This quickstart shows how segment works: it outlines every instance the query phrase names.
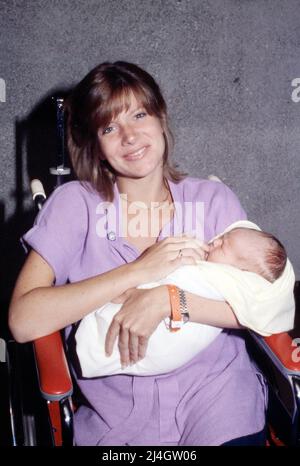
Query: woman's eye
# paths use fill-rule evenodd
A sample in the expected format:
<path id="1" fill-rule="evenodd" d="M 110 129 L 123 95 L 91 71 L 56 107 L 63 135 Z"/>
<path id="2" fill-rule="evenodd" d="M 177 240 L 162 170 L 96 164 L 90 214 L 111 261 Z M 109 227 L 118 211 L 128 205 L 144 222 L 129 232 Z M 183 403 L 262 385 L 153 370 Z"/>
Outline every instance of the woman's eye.
<path id="1" fill-rule="evenodd" d="M 108 127 L 103 130 L 103 134 L 108 134 L 112 132 L 113 128 L 114 127 Z"/>
<path id="2" fill-rule="evenodd" d="M 140 112 L 138 113 L 134 116 L 138 119 L 145 117 L 147 114 L 146 112 Z"/>

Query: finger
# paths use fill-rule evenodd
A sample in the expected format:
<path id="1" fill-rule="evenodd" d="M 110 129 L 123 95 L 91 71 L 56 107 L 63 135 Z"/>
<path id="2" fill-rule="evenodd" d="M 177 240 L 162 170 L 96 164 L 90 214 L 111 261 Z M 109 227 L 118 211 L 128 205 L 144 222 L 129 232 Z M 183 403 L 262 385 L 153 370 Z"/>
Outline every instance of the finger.
<path id="1" fill-rule="evenodd" d="M 135 364 L 138 360 L 138 354 L 139 338 L 138 336 L 131 333 L 130 332 L 129 339 L 129 350 L 130 364 Z"/>
<path id="2" fill-rule="evenodd" d="M 168 250 L 173 251 L 177 251 L 181 249 L 187 249 L 185 248 L 196 249 L 201 249 L 209 251 L 209 246 L 206 245 L 206 243 L 202 243 L 200 240 L 196 239 L 184 239 L 186 240 L 177 241 L 179 242 L 170 243 L 166 246 Z"/>
<path id="3" fill-rule="evenodd" d="M 122 304 L 131 296 L 134 291 L 136 291 L 136 288 L 130 288 L 124 292 L 120 295 L 114 298 L 111 302 L 118 303 L 122 303 Z"/>
<path id="4" fill-rule="evenodd" d="M 207 259 L 207 257 L 208 253 L 200 249 L 183 248 L 177 251 L 172 251 L 172 257 L 170 257 L 170 261 L 175 261 L 183 259 L 185 257 L 193 258 L 194 260 L 203 261 Z"/>
<path id="5" fill-rule="evenodd" d="M 120 295 L 114 298 L 111 302 L 115 303 L 122 304 L 125 302 L 128 297 L 128 293 L 126 292 L 129 290 L 126 291 Z"/>
<path id="6" fill-rule="evenodd" d="M 182 258 L 183 257 L 194 257 L 195 259 L 206 260 L 208 253 L 200 248 L 198 249 L 192 249 L 188 248 L 186 249 L 182 249 L 180 254 Z"/>
<path id="7" fill-rule="evenodd" d="M 120 330 L 120 324 L 115 320 L 113 320 L 108 330 L 105 341 L 105 351 L 107 356 L 111 356 L 116 339 L 118 337 Z"/>
<path id="8" fill-rule="evenodd" d="M 188 240 L 193 240 L 200 244 L 200 245 L 205 244 L 206 244 L 205 242 L 197 237 L 196 234 L 189 234 L 183 233 L 182 235 L 176 236 L 171 236 L 167 238 L 165 238 L 169 240 L 169 242 L 178 242 Z"/>
<path id="9" fill-rule="evenodd" d="M 206 243 L 196 238 L 192 239 L 194 240 L 189 240 L 187 241 L 192 241 L 191 245 L 195 245 L 195 248 L 198 248 L 207 252 L 209 252 L 210 248 L 210 246 Z"/>
<path id="10" fill-rule="evenodd" d="M 174 260 L 175 269 L 176 268 L 185 265 L 196 265 L 202 261 L 200 259 L 196 259 L 193 257 L 179 257 L 179 258 Z"/>
<path id="11" fill-rule="evenodd" d="M 119 341 L 118 346 L 120 354 L 120 360 L 122 368 L 123 368 L 127 367 L 130 363 L 129 344 L 129 334 L 128 330 L 123 327 L 121 327 L 119 337 Z"/>
<path id="12" fill-rule="evenodd" d="M 184 234 L 176 236 L 171 236 L 167 237 L 160 241 L 163 245 L 164 242 L 165 244 L 172 243 L 182 242 L 183 240 L 190 239 L 190 240 L 195 239 L 195 237 Z"/>
<path id="13" fill-rule="evenodd" d="M 139 339 L 138 354 L 138 358 L 139 360 L 144 358 L 146 354 L 146 351 L 148 343 L 149 338 L 145 337 L 140 337 Z"/>
<path id="14" fill-rule="evenodd" d="M 121 304 L 123 304 L 125 302 L 126 296 L 125 298 L 124 294 L 122 294 L 118 296 L 111 300 L 112 303 Z"/>

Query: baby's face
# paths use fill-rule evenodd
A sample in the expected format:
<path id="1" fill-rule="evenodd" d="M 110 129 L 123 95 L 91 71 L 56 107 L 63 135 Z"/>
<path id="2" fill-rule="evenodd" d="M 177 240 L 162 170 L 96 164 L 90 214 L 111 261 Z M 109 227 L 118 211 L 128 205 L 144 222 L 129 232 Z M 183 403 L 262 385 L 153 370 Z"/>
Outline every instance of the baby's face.
<path id="1" fill-rule="evenodd" d="M 211 243 L 209 244 L 210 250 L 207 257 L 207 261 L 225 264 L 240 268 L 243 268 L 247 260 L 247 251 L 249 251 L 249 242 L 252 241 L 253 243 L 253 236 L 249 236 L 249 232 L 245 229 L 238 229 L 224 234 L 224 235 L 216 239 Z"/>

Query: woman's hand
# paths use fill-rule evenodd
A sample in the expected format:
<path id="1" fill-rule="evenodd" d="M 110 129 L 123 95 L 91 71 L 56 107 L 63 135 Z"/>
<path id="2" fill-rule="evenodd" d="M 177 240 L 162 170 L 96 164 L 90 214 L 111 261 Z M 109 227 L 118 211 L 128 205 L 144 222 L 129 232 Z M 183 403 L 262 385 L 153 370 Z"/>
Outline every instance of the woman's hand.
<path id="1" fill-rule="evenodd" d="M 150 337 L 160 322 L 166 317 L 170 315 L 170 306 L 168 290 L 166 286 L 161 286 L 151 289 L 130 289 L 114 300 L 113 302 L 124 303 L 119 312 L 115 315 L 107 333 L 105 345 L 105 349 L 107 356 L 111 355 L 115 342 L 116 338 L 119 338 L 118 345 L 120 353 L 120 357 L 122 368 L 132 364 L 145 357 L 148 341 Z"/>
<path id="2" fill-rule="evenodd" d="M 132 264 L 138 273 L 139 279 L 139 284 L 151 281 L 156 281 L 168 275 L 182 265 L 195 265 L 200 260 L 205 260 L 210 249 L 208 245 L 195 238 L 184 236 L 179 237 L 169 237 L 151 246 L 145 251 Z"/>

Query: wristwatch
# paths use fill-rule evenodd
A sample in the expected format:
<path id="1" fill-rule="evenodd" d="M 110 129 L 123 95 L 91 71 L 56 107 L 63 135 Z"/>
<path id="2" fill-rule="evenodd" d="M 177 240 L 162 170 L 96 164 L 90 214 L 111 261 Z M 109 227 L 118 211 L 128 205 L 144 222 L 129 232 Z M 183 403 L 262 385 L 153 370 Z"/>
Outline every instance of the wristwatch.
<path id="1" fill-rule="evenodd" d="M 184 324 L 189 321 L 189 314 L 187 311 L 187 305 L 186 298 L 184 290 L 180 289 L 174 285 L 167 285 L 169 293 L 171 308 L 171 314 L 170 323 L 168 327 L 171 332 L 175 332 L 181 329 Z"/>
<path id="2" fill-rule="evenodd" d="M 186 298 L 185 291 L 179 288 L 179 290 L 178 288 L 179 293 L 180 311 L 183 323 L 184 324 L 188 322 L 190 318 L 187 308 L 187 303 Z"/>

